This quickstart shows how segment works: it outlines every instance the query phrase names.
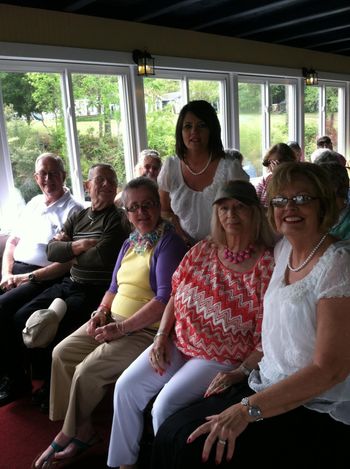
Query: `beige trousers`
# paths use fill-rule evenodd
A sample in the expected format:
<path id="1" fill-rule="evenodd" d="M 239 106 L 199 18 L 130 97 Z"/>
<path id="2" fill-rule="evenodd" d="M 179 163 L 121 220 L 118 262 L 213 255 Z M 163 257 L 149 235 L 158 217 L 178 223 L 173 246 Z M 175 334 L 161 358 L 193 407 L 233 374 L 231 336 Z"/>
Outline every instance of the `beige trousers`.
<path id="1" fill-rule="evenodd" d="M 78 427 L 90 421 L 93 411 L 105 395 L 109 384 L 114 383 L 125 369 L 152 343 L 155 332 L 149 329 L 142 330 L 108 343 L 100 343 L 96 341 L 86 333 L 86 323 L 76 331 L 59 343 L 53 351 L 50 400 L 50 419 L 54 421 L 64 419 L 62 431 L 68 436 L 75 437 Z"/>

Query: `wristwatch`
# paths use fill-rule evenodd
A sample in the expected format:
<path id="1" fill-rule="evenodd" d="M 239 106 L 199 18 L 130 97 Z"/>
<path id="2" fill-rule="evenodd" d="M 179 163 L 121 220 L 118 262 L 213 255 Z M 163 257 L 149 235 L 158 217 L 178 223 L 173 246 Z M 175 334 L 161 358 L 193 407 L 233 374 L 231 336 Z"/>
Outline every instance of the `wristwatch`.
<path id="1" fill-rule="evenodd" d="M 252 369 L 247 368 L 243 363 L 239 366 L 238 370 L 239 369 L 246 377 L 249 377 L 252 370 Z"/>
<path id="2" fill-rule="evenodd" d="M 37 281 L 36 277 L 34 273 L 30 273 L 28 276 L 28 278 L 29 282 L 34 283 Z"/>
<path id="3" fill-rule="evenodd" d="M 244 397 L 241 401 L 241 404 L 246 407 L 248 408 L 248 415 L 256 420 L 253 421 L 258 421 L 263 420 L 262 413 L 261 409 L 257 406 L 254 406 L 250 405 L 248 397 Z"/>

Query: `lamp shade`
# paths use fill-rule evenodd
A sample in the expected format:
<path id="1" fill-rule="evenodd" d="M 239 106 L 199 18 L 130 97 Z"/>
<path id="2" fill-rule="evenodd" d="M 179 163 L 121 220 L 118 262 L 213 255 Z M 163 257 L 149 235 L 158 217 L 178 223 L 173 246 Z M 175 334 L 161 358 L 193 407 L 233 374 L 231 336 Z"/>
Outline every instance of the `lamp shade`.
<path id="1" fill-rule="evenodd" d="M 140 76 L 144 76 L 155 75 L 154 59 L 151 55 L 150 53 L 145 50 L 144 51 L 138 50 L 134 50 L 133 53 L 133 59 L 134 61 L 137 65 L 137 74 Z"/>

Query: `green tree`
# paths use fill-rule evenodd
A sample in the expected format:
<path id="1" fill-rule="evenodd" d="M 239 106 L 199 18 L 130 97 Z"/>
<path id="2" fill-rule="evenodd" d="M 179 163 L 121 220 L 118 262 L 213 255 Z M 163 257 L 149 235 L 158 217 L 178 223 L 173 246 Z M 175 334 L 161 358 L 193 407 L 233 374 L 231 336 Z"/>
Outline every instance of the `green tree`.
<path id="1" fill-rule="evenodd" d="M 145 101 L 147 120 L 147 134 L 148 146 L 159 151 L 163 159 L 167 156 L 175 154 L 175 127 L 177 119 L 176 104 L 181 98 L 181 84 L 179 80 L 147 78 L 144 81 L 144 87 Z M 168 98 L 170 103 L 165 104 Z"/>
<path id="2" fill-rule="evenodd" d="M 88 108 L 97 110 L 97 119 L 99 123 L 99 137 L 108 136 L 112 136 L 111 125 L 112 118 L 117 123 L 118 131 L 121 122 L 119 94 L 118 77 L 107 75 L 75 74 L 73 76 L 73 87 L 75 100 L 87 100 Z"/>
<path id="3" fill-rule="evenodd" d="M 34 88 L 29 79 L 26 73 L 11 73 L 0 72 L 0 83 L 3 97 L 3 101 L 5 105 L 11 106 L 15 114 L 19 117 L 24 117 L 29 125 L 32 118 L 33 113 L 38 112 L 38 107 L 37 103 L 33 97 Z"/>
<path id="4" fill-rule="evenodd" d="M 305 113 L 314 113 L 318 112 L 319 104 L 319 88 L 316 86 L 305 86 L 304 91 L 304 107 Z"/>
<path id="5" fill-rule="evenodd" d="M 239 83 L 238 87 L 239 91 L 239 109 L 240 113 L 245 114 L 243 113 L 252 114 L 259 114 L 261 111 L 261 85 L 259 85 L 248 83 Z"/>
<path id="6" fill-rule="evenodd" d="M 56 73 L 28 73 L 28 79 L 33 88 L 32 98 L 36 103 L 38 109 L 41 114 L 46 113 L 52 113 L 58 116 L 62 115 L 62 108 L 60 88 L 60 75 Z"/>
<path id="7" fill-rule="evenodd" d="M 192 102 L 192 100 L 204 100 L 210 103 L 215 109 L 217 112 L 219 109 L 219 84 L 217 81 L 201 80 L 190 80 L 189 87 L 189 98 Z"/>

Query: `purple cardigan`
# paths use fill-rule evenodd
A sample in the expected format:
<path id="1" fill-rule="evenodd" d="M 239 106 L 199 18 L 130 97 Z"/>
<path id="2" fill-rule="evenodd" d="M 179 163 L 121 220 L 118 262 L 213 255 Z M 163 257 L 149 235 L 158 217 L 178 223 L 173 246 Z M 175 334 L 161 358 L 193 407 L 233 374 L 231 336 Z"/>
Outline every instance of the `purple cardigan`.
<path id="1" fill-rule="evenodd" d="M 173 229 L 169 229 L 159 241 L 156 246 L 151 260 L 150 273 L 150 285 L 155 295 L 154 299 L 166 304 L 168 302 L 171 292 L 171 282 L 172 276 L 187 250 L 185 243 L 176 233 Z M 118 286 L 116 282 L 117 274 L 124 256 L 130 246 L 130 242 L 128 238 L 123 244 L 120 250 L 114 269 L 110 286 L 108 291 L 114 294 L 118 292 Z"/>

